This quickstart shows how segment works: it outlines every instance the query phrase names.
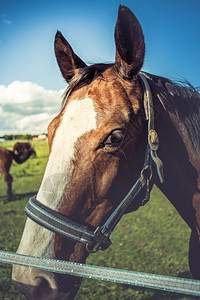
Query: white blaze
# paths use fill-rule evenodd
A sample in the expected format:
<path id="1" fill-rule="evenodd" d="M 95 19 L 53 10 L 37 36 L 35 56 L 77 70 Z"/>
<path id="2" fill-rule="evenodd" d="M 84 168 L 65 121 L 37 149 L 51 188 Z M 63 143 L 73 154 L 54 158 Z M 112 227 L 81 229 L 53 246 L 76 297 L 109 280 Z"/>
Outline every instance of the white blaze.
<path id="1" fill-rule="evenodd" d="M 59 203 L 63 194 L 64 189 L 69 179 L 71 168 L 71 161 L 74 156 L 74 145 L 80 136 L 96 128 L 96 112 L 95 112 L 92 99 L 88 98 L 82 100 L 77 101 L 77 100 L 72 101 L 68 104 L 64 113 L 63 118 L 54 138 L 50 156 L 45 172 L 42 183 L 37 196 L 37 199 L 41 202 L 46 205 L 50 205 L 54 210 Z"/>
<path id="2" fill-rule="evenodd" d="M 56 209 L 62 198 L 65 187 L 69 181 L 71 170 L 71 162 L 74 157 L 74 146 L 77 140 L 84 134 L 96 128 L 96 114 L 92 99 L 88 98 L 81 100 L 73 100 L 67 105 L 60 124 L 56 132 L 45 172 L 37 197 L 40 202 L 53 209 Z M 39 256 L 42 255 L 49 257 L 53 257 L 53 248 L 52 233 L 38 225 L 29 219 L 28 219 L 26 223 L 24 231 L 18 251 L 18 252 L 28 254 Z"/>

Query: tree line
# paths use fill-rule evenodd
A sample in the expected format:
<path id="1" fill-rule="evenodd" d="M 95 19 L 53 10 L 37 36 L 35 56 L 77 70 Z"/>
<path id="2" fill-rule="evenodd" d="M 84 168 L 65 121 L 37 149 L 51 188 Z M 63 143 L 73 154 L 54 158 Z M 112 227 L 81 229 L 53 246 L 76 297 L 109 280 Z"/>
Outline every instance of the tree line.
<path id="1" fill-rule="evenodd" d="M 6 134 L 0 137 L 1 138 L 2 138 L 6 140 L 33 140 L 31 139 L 38 136 L 36 133 L 35 135 L 31 134 Z"/>

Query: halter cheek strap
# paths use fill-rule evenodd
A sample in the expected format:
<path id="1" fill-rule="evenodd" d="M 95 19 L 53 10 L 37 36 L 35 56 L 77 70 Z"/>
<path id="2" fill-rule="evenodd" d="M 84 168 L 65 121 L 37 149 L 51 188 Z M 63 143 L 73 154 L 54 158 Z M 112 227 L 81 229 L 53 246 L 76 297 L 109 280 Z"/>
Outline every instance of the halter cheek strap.
<path id="1" fill-rule="evenodd" d="M 150 148 L 151 156 L 155 164 L 157 169 L 157 173 L 161 183 L 163 183 L 164 182 L 163 165 L 162 161 L 158 158 L 157 151 L 159 147 L 159 140 L 157 132 L 155 131 L 154 122 L 154 112 L 152 96 L 151 92 L 150 87 L 146 78 L 145 77 L 145 73 L 140 72 L 139 75 L 139 79 L 143 87 L 144 93 L 144 106 L 146 118 L 147 121 L 148 119 L 148 143 Z"/>
<path id="2" fill-rule="evenodd" d="M 73 240 L 77 242 L 86 243 L 86 249 L 90 252 L 95 252 L 99 250 L 104 250 L 110 246 L 111 242 L 109 238 L 112 232 L 123 215 L 132 202 L 140 193 L 145 191 L 145 196 L 143 196 L 142 205 L 148 202 L 150 195 L 150 190 L 149 185 L 152 175 L 152 162 L 155 163 L 158 175 L 162 184 L 164 180 L 163 173 L 163 166 L 162 161 L 158 158 L 157 151 L 159 146 L 158 135 L 154 128 L 154 114 L 152 97 L 149 85 L 143 73 L 139 73 L 139 79 L 143 85 L 144 93 L 144 105 L 146 117 L 148 121 L 148 139 L 143 167 L 141 171 L 140 176 L 127 194 L 110 216 L 103 226 L 91 229 L 91 225 L 81 225 L 75 222 L 63 215 L 47 207 L 41 203 L 34 197 L 30 199 L 25 208 L 26 215 L 40 225 L 66 238 Z"/>

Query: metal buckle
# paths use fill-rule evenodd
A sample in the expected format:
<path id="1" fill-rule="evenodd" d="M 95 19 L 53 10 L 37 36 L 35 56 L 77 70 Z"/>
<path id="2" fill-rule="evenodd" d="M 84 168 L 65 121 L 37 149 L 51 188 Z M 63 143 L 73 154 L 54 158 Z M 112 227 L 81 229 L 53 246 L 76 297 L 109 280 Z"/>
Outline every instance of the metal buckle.
<path id="1" fill-rule="evenodd" d="M 148 135 L 148 142 L 151 149 L 151 150 L 156 151 L 158 150 L 159 146 L 159 140 L 157 132 L 153 129 L 150 129 Z"/>
<path id="2" fill-rule="evenodd" d="M 94 233 L 95 233 L 95 235 L 94 239 L 90 242 L 86 244 L 86 250 L 90 253 L 95 253 L 101 249 L 101 246 L 104 241 L 104 240 L 108 238 L 108 235 L 106 233 L 102 233 L 101 231 L 101 227 L 97 227 Z"/>
<path id="3" fill-rule="evenodd" d="M 141 176 L 143 180 L 144 179 L 146 182 L 151 180 L 152 176 L 152 168 L 150 164 L 148 164 L 144 166 L 141 172 Z"/>

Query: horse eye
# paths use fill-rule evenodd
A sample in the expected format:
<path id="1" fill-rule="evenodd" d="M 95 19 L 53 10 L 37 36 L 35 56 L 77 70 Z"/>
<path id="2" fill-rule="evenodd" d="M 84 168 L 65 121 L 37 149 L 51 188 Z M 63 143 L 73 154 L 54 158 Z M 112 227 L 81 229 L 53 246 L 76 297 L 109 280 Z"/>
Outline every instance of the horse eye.
<path id="1" fill-rule="evenodd" d="M 124 132 L 120 131 L 121 130 L 117 130 L 113 132 L 107 137 L 107 139 L 103 142 L 104 146 L 108 146 L 115 147 L 119 146 L 122 142 L 124 138 Z"/>

